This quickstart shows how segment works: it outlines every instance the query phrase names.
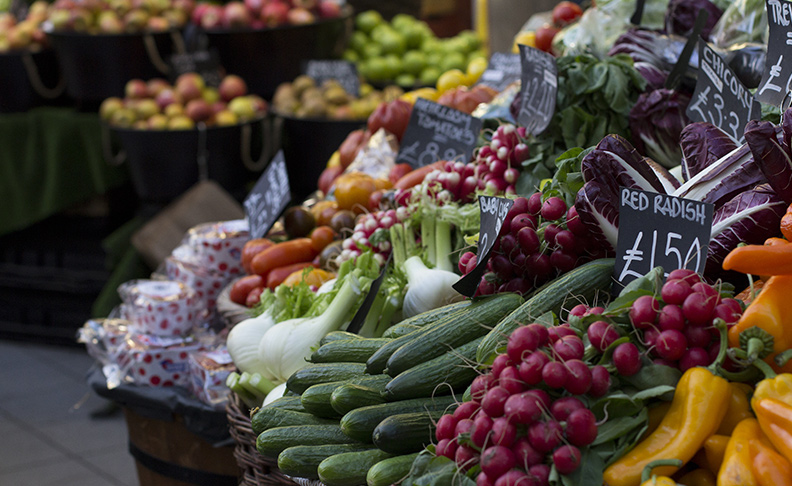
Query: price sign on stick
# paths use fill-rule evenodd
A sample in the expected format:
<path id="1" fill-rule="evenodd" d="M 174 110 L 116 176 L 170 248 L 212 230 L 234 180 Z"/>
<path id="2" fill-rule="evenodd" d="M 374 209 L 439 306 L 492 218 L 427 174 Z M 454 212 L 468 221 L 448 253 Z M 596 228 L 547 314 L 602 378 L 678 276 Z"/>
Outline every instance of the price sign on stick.
<path id="1" fill-rule="evenodd" d="M 218 87 L 222 80 L 224 71 L 220 63 L 219 54 L 215 48 L 210 50 L 198 50 L 193 52 L 182 54 L 175 54 L 170 57 L 171 72 L 171 76 L 174 81 L 179 75 L 191 72 L 200 73 L 207 86 Z"/>
<path id="2" fill-rule="evenodd" d="M 514 200 L 490 196 L 479 196 L 480 212 L 480 227 L 477 256 L 475 269 L 460 279 L 453 287 L 458 292 L 469 297 L 473 296 L 485 271 L 490 254 L 509 211 L 514 204 Z"/>
<path id="3" fill-rule="evenodd" d="M 415 102 L 409 122 L 402 140 L 396 162 L 409 164 L 414 168 L 422 167 L 440 160 L 453 160 L 458 159 L 464 162 L 469 161 L 481 130 L 482 124 L 481 120 L 463 112 L 433 102 L 419 97 Z"/>
<path id="4" fill-rule="evenodd" d="M 251 239 L 260 238 L 267 234 L 291 200 L 289 181 L 283 152 L 279 150 L 259 179 L 251 192 L 244 201 L 244 206 L 249 226 Z"/>
<path id="5" fill-rule="evenodd" d="M 356 97 L 359 96 L 360 88 L 360 81 L 356 66 L 351 62 L 340 60 L 309 60 L 305 68 L 305 74 L 314 79 L 317 85 L 321 85 L 326 80 L 333 79 L 339 82 L 346 92 Z"/>
<path id="6" fill-rule="evenodd" d="M 761 114 L 761 109 L 759 104 L 748 90 L 737 78 L 731 69 L 718 54 L 708 46 L 706 42 L 699 39 L 699 70 L 695 89 L 691 102 L 688 106 L 686 113 L 692 121 L 708 122 L 722 129 L 736 141 L 741 142 L 744 137 L 744 128 L 749 120 L 759 118 Z"/>
<path id="7" fill-rule="evenodd" d="M 777 106 L 781 105 L 792 89 L 792 4 L 783 0 L 766 0 L 767 15 L 769 30 L 769 39 L 764 72 L 755 96 L 758 101 Z"/>
<path id="8" fill-rule="evenodd" d="M 491 87 L 499 92 L 502 91 L 511 84 L 521 79 L 522 68 L 519 54 L 496 52 L 490 58 L 487 68 L 482 74 L 477 84 L 481 84 Z"/>
<path id="9" fill-rule="evenodd" d="M 621 187 L 620 194 L 619 229 L 614 274 L 616 281 L 614 288 L 615 293 L 631 281 L 644 275 L 657 266 L 662 266 L 666 274 L 674 269 L 687 268 L 703 274 L 706 261 L 713 214 L 713 204 Z"/>
<path id="10" fill-rule="evenodd" d="M 517 120 L 520 125 L 525 126 L 527 132 L 535 135 L 545 131 L 553 116 L 556 104 L 557 82 L 557 68 L 555 59 L 552 55 L 531 47 L 520 45 L 521 70 L 521 102 Z"/>

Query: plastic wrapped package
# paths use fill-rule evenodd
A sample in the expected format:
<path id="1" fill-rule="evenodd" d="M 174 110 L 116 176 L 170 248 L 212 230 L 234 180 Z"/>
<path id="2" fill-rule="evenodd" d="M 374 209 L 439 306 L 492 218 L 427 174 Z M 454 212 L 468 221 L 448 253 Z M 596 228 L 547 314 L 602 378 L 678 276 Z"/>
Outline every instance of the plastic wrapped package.
<path id="1" fill-rule="evenodd" d="M 234 220 L 230 221 L 203 224 L 193 227 L 188 231 L 183 245 L 190 246 L 194 250 L 195 263 L 211 271 L 223 274 L 236 275 L 244 274 L 241 262 L 241 255 L 243 247 L 249 238 L 249 228 L 246 220 Z"/>
<path id="2" fill-rule="evenodd" d="M 345 172 L 362 172 L 374 178 L 380 178 L 387 179 L 390 171 L 394 166 L 399 147 L 398 142 L 394 136 L 383 129 L 380 129 L 371 136 L 368 142 L 359 152 L 351 164 L 347 167 Z"/>
<path id="3" fill-rule="evenodd" d="M 164 263 L 164 274 L 165 278 L 179 282 L 193 289 L 197 296 L 198 308 L 212 315 L 216 305 L 217 298 L 222 290 L 235 276 L 230 274 L 212 270 L 202 265 L 192 246 L 182 245 L 174 250 Z"/>
<path id="4" fill-rule="evenodd" d="M 179 338 L 170 338 L 139 334 L 129 334 L 122 347 L 122 352 L 128 356 L 129 360 L 123 359 L 119 364 L 120 370 L 127 381 L 143 386 L 178 386 L 187 387 L 190 381 L 189 372 L 189 355 L 194 352 L 205 349 L 205 345 L 195 337 Z"/>
<path id="5" fill-rule="evenodd" d="M 225 383 L 229 374 L 234 371 L 235 367 L 229 354 L 225 347 L 221 347 L 215 350 L 194 352 L 189 355 L 190 391 L 203 402 L 219 410 L 224 409 L 229 390 Z"/>
<path id="6" fill-rule="evenodd" d="M 200 307 L 197 293 L 190 287 L 176 281 L 144 280 L 132 280 L 119 286 L 118 292 L 124 304 L 123 317 L 130 321 L 130 330 L 135 332 L 160 336 L 184 336 L 190 334 L 195 326 L 200 322 Z"/>
<path id="7" fill-rule="evenodd" d="M 736 44 L 755 43 L 766 45 L 769 37 L 769 32 L 765 0 L 734 0 L 726 9 L 718 22 L 714 27 L 711 34 L 711 42 L 716 46 L 722 49 L 729 49 Z"/>

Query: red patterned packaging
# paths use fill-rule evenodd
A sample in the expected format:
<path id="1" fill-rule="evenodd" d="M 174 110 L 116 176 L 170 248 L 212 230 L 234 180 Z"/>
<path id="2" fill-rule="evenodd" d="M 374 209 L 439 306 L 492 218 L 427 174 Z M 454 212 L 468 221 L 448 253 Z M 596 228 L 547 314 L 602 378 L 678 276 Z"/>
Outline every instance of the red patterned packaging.
<path id="1" fill-rule="evenodd" d="M 195 325 L 201 321 L 201 311 L 200 300 L 194 290 L 180 282 L 167 280 L 133 280 L 119 286 L 118 291 L 124 303 L 124 310 L 125 316 L 130 322 L 131 331 L 143 334 L 149 334 L 157 336 L 185 336 L 191 333 Z"/>

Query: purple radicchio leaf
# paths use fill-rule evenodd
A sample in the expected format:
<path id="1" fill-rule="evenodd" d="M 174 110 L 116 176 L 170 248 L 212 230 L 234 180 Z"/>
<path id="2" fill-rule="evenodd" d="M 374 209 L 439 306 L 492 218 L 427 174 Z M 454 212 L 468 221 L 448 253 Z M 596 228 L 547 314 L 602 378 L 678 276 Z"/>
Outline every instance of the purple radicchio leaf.
<path id="1" fill-rule="evenodd" d="M 665 29 L 666 33 L 686 37 L 690 36 L 694 27 L 696 18 L 700 10 L 706 10 L 708 14 L 706 22 L 701 34 L 704 39 L 709 39 L 712 29 L 723 14 L 723 11 L 713 3 L 708 0 L 671 0 L 666 11 L 665 24 Z"/>
<path id="2" fill-rule="evenodd" d="M 645 61 L 634 62 L 634 67 L 647 82 L 647 91 L 651 91 L 663 88 L 669 73 L 653 64 Z"/>
<path id="3" fill-rule="evenodd" d="M 782 146 L 783 142 L 779 141 L 775 125 L 770 122 L 751 120 L 745 127 L 745 137 L 754 159 L 774 191 L 788 204 L 792 203 L 792 158 L 787 147 Z"/>
<path id="4" fill-rule="evenodd" d="M 681 164 L 682 154 L 679 144 L 681 131 L 691 122 L 685 113 L 690 100 L 689 95 L 678 91 L 664 88 L 641 94 L 629 114 L 630 127 L 636 149 L 667 168 L 671 168 Z"/>
<path id="5" fill-rule="evenodd" d="M 612 191 L 617 194 L 620 186 L 647 191 L 665 193 L 664 186 L 650 166 L 644 161 L 644 157 L 625 139 L 618 135 L 611 134 L 602 139 L 592 152 L 585 156 L 581 163 L 581 171 L 585 181 L 597 180 L 600 184 L 611 187 Z"/>
<path id="6" fill-rule="evenodd" d="M 594 238 L 602 247 L 611 252 L 615 250 L 617 244 L 619 215 L 619 195 L 618 188 L 615 192 L 610 185 L 603 185 L 596 179 L 585 183 L 576 195 L 575 207 L 580 218 Z"/>
<path id="7" fill-rule="evenodd" d="M 783 143 L 785 148 L 787 148 L 788 152 L 792 152 L 792 108 L 788 108 L 782 116 L 781 121 L 781 125 L 783 136 Z"/>
<path id="8" fill-rule="evenodd" d="M 663 186 L 666 194 L 672 194 L 681 184 L 666 168 L 649 158 L 644 158 L 644 160 L 655 173 Z"/>
<path id="9" fill-rule="evenodd" d="M 682 173 L 684 181 L 687 181 L 722 157 L 735 150 L 738 146 L 731 137 L 715 125 L 704 122 L 696 122 L 688 125 L 682 130 L 679 141 L 683 155 L 682 164 Z"/>
<path id="10" fill-rule="evenodd" d="M 716 210 L 728 202 L 735 196 L 760 184 L 767 182 L 747 145 L 743 144 L 699 172 L 675 191 L 673 195 L 713 204 Z"/>
<path id="11" fill-rule="evenodd" d="M 629 55 L 635 62 L 644 62 L 658 66 L 662 65 L 662 60 L 651 47 L 656 44 L 658 34 L 648 30 L 635 28 L 629 30 L 625 33 L 619 36 L 609 51 L 607 56 L 613 56 L 617 54 L 622 53 Z"/>
<path id="12" fill-rule="evenodd" d="M 721 265 L 728 253 L 742 242 L 750 244 L 762 244 L 766 239 L 777 235 L 779 231 L 779 225 L 788 205 L 768 184 L 758 185 L 751 190 L 739 194 L 720 208 L 716 210 L 714 214 L 708 254 L 707 269 L 707 274 L 717 274 L 722 273 Z"/>

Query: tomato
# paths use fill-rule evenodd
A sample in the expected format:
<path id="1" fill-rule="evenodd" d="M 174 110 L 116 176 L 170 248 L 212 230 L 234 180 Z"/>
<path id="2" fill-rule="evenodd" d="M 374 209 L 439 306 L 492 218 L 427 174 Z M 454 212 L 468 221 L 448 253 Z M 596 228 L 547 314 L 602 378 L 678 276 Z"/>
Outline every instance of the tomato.
<path id="1" fill-rule="evenodd" d="M 351 210 L 358 214 L 364 212 L 368 206 L 369 197 L 377 188 L 373 178 L 366 174 L 358 172 L 346 173 L 338 177 L 335 183 L 335 189 L 334 194 L 339 208 Z"/>
<path id="2" fill-rule="evenodd" d="M 393 166 L 389 172 L 388 179 L 394 184 L 402 177 L 413 170 L 412 166 L 406 163 L 401 163 Z"/>
<path id="3" fill-rule="evenodd" d="M 264 289 L 261 287 L 257 287 L 252 289 L 246 297 L 244 304 L 249 308 L 252 308 L 259 304 L 261 295 Z"/>
<path id="4" fill-rule="evenodd" d="M 336 201 L 324 200 L 315 204 L 311 209 L 311 211 L 316 221 L 316 226 L 324 226 L 328 225 L 333 215 L 337 212 L 338 208 Z"/>
<path id="5" fill-rule="evenodd" d="M 354 160 L 361 147 L 368 141 L 371 134 L 362 129 L 351 131 L 339 148 L 339 158 L 340 166 L 344 169 L 350 165 Z"/>
<path id="6" fill-rule="evenodd" d="M 316 252 L 320 252 L 335 239 L 336 233 L 328 226 L 319 226 L 313 230 L 310 236 L 312 243 L 312 247 Z"/>
<path id="7" fill-rule="evenodd" d="M 264 282 L 261 276 L 257 275 L 248 275 L 236 281 L 232 286 L 229 297 L 232 302 L 242 305 L 246 305 L 246 300 L 251 291 L 256 288 L 260 288 L 263 286 Z"/>
<path id="8" fill-rule="evenodd" d="M 394 135 L 400 142 L 406 128 L 412 111 L 412 106 L 409 102 L 399 99 L 381 103 L 375 110 L 368 119 L 368 131 L 372 134 L 383 128 Z"/>
<path id="9" fill-rule="evenodd" d="M 339 166 L 335 166 L 331 167 L 326 167 L 320 175 L 317 185 L 318 189 L 325 194 L 327 194 L 331 188 L 336 178 L 341 175 L 344 169 Z"/>
<path id="10" fill-rule="evenodd" d="M 560 29 L 548 25 L 544 25 L 546 26 L 541 27 L 536 30 L 536 48 L 549 53 L 552 51 L 552 43 L 553 39 Z"/>
<path id="11" fill-rule="evenodd" d="M 578 19 L 583 13 L 582 8 L 577 4 L 570 1 L 562 1 L 553 8 L 552 13 L 553 24 L 557 26 L 564 26 L 569 24 Z"/>
<path id="12" fill-rule="evenodd" d="M 241 262 L 244 269 L 247 273 L 252 273 L 251 268 L 251 263 L 253 259 L 257 254 L 275 244 L 275 243 L 266 238 L 260 238 L 256 239 L 253 239 L 246 242 L 243 248 L 241 258 Z"/>

